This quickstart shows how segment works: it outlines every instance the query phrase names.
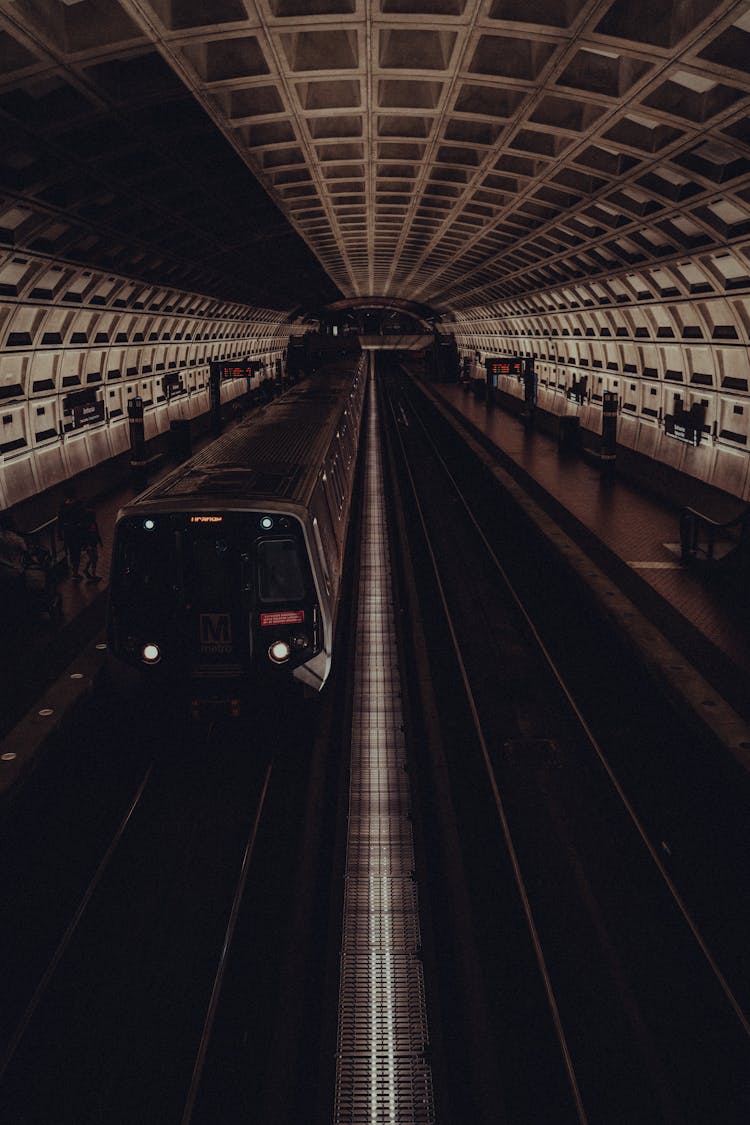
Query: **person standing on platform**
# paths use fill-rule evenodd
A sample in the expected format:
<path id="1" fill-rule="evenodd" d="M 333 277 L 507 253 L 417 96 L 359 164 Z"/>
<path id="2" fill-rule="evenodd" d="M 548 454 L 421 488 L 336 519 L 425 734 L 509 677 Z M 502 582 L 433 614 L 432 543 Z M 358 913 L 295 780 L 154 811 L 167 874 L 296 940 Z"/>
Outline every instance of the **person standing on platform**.
<path id="1" fill-rule="evenodd" d="M 0 581 L 6 580 L 10 583 L 19 577 L 23 572 L 25 557 L 28 551 L 28 546 L 25 540 L 18 531 L 11 517 L 5 514 L 0 517 L 0 577 Z"/>
<path id="2" fill-rule="evenodd" d="M 95 513 L 92 509 L 87 509 L 82 520 L 82 547 L 85 553 L 86 561 L 84 572 L 89 582 L 100 582 L 100 576 L 96 573 L 99 551 L 102 542 Z"/>
<path id="3" fill-rule="evenodd" d="M 64 491 L 64 497 L 58 513 L 58 527 L 65 549 L 71 571 L 72 580 L 76 582 L 82 581 L 79 571 L 81 552 L 83 544 L 83 524 L 85 513 L 82 503 L 77 497 L 74 485 L 67 485 Z"/>

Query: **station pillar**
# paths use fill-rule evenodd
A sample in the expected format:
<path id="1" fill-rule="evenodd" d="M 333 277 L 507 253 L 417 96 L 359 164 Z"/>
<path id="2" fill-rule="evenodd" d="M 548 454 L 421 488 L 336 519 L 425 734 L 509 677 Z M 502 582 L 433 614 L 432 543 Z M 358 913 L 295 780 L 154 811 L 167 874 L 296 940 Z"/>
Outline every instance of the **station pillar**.
<path id="1" fill-rule="evenodd" d="M 616 458 L 616 438 L 617 430 L 618 394 L 610 391 L 605 391 L 603 395 L 601 453 L 602 472 L 607 478 L 614 474 Z"/>
<path id="2" fill-rule="evenodd" d="M 492 405 L 494 402 L 494 394 L 495 378 L 489 359 L 486 363 L 486 375 L 485 396 L 485 400 L 488 405 Z"/>
<path id="3" fill-rule="evenodd" d="M 535 410 L 537 401 L 537 378 L 534 366 L 534 362 L 533 358 L 526 358 L 524 362 L 524 371 L 523 375 L 525 408 L 525 421 L 530 424 L 533 420 Z"/>
<path id="4" fill-rule="evenodd" d="M 145 486 L 146 476 L 145 437 L 144 422 L 144 404 L 141 396 L 136 396 L 128 402 L 129 433 L 130 441 L 130 464 L 134 485 L 138 488 Z"/>
<path id="5" fill-rule="evenodd" d="M 215 361 L 210 362 L 209 383 L 209 397 L 211 426 L 212 432 L 216 435 L 221 434 L 223 426 L 222 422 L 221 405 L 221 364 Z"/>

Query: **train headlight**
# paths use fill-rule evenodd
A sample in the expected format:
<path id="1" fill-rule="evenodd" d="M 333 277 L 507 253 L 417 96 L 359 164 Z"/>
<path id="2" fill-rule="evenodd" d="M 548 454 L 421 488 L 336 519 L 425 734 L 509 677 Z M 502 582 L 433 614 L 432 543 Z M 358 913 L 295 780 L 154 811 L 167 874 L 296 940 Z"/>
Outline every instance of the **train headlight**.
<path id="1" fill-rule="evenodd" d="M 270 530 L 273 526 L 273 519 L 268 516 L 263 516 L 260 521 L 260 525 L 263 530 Z"/>
<path id="2" fill-rule="evenodd" d="M 271 661 L 276 664 L 281 664 L 285 663 L 289 660 L 291 653 L 291 648 L 288 642 L 283 640 L 277 640 L 269 646 L 268 654 Z"/>
<path id="3" fill-rule="evenodd" d="M 148 518 L 144 520 L 143 525 L 144 529 L 149 531 L 154 530 L 155 526 L 155 522 L 152 518 Z"/>
<path id="4" fill-rule="evenodd" d="M 151 665 L 153 665 L 159 662 L 161 658 L 161 652 L 159 647 L 156 643 L 149 642 L 142 647 L 141 654 L 141 658 L 144 663 Z"/>

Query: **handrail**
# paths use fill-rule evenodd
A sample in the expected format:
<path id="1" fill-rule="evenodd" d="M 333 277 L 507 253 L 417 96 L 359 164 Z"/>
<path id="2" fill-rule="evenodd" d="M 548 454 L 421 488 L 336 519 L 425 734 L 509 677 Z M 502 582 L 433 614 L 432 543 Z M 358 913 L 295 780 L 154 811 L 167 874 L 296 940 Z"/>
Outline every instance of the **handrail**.
<path id="1" fill-rule="evenodd" d="M 51 526 L 56 525 L 58 521 L 58 517 L 54 515 L 51 519 L 35 528 L 31 529 L 24 534 L 30 536 L 36 535 L 44 531 Z"/>
<path id="2" fill-rule="evenodd" d="M 60 548 L 60 542 L 57 529 L 58 525 L 58 517 L 54 516 L 38 526 L 23 533 L 25 538 L 39 543 L 42 539 L 46 538 L 46 548 L 55 564 L 61 564 L 65 558 L 64 552 Z"/>
<path id="3" fill-rule="evenodd" d="M 708 532 L 706 539 L 706 557 L 711 560 L 714 558 L 714 545 L 721 532 L 727 532 L 737 527 L 741 528 L 738 544 L 741 546 L 750 524 L 750 507 L 729 520 L 721 522 L 691 507 L 686 507 L 681 510 L 679 522 L 681 551 L 681 563 L 687 563 L 690 557 L 699 550 L 699 531 L 703 528 Z"/>

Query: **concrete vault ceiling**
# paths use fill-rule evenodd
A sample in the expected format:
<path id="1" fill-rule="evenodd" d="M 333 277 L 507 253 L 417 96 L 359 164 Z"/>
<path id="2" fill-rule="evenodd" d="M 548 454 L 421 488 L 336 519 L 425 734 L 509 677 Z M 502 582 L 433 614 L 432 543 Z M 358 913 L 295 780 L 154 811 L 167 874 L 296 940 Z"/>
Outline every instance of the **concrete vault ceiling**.
<path id="1" fill-rule="evenodd" d="M 127 273 L 278 307 L 371 295 L 407 299 L 460 314 L 552 288 L 600 280 L 649 269 L 655 293 L 699 292 L 703 276 L 690 265 L 693 256 L 731 246 L 721 281 L 725 288 L 748 286 L 744 242 L 750 232 L 750 3 L 712 0 L 0 0 L 0 112 L 7 136 L 1 150 L 0 228 L 13 244 Z"/>

